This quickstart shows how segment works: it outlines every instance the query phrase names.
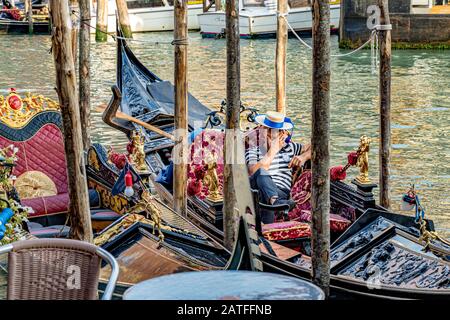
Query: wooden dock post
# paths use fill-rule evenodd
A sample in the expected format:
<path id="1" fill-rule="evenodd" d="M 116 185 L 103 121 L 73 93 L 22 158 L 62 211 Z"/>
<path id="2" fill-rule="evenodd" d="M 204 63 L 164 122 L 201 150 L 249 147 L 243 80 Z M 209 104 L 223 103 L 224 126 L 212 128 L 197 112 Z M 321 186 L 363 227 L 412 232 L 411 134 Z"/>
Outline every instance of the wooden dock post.
<path id="1" fill-rule="evenodd" d="M 132 38 L 132 32 L 130 24 L 128 9 L 126 2 L 126 0 L 116 0 L 116 5 L 118 13 L 119 19 L 120 28 L 125 38 Z"/>
<path id="2" fill-rule="evenodd" d="M 224 241 L 225 247 L 229 249 L 233 248 L 236 238 L 236 234 L 238 219 L 237 213 L 235 209 L 236 203 L 236 196 L 234 186 L 232 171 L 232 167 L 236 159 L 234 158 L 235 150 L 236 130 L 240 129 L 239 121 L 240 119 L 240 43 L 239 20 L 239 0 L 226 0 L 226 35 L 227 57 L 227 77 L 226 88 L 227 92 L 226 127 L 226 134 L 224 150 L 224 157 L 225 161 L 224 170 L 224 185 L 223 189 L 224 199 L 223 211 L 224 219 Z"/>
<path id="3" fill-rule="evenodd" d="M 221 11 L 222 9 L 222 1 L 220 0 L 215 0 L 215 11 Z"/>
<path id="4" fill-rule="evenodd" d="M 288 0 L 277 0 L 277 9 L 278 13 L 277 20 L 277 34 L 276 57 L 276 111 L 280 112 L 284 114 L 286 113 L 286 50 L 288 34 L 287 25 L 285 18 L 287 18 L 288 8 Z"/>
<path id="5" fill-rule="evenodd" d="M 70 11 L 70 15 L 72 23 L 72 33 L 71 37 L 72 43 L 72 51 L 74 63 L 74 65 L 77 65 L 78 49 L 78 36 L 80 24 L 79 22 L 80 18 L 80 10 L 78 2 L 78 0 L 70 0 L 69 3 Z"/>
<path id="6" fill-rule="evenodd" d="M 391 137 L 390 110 L 391 108 L 391 30 L 383 26 L 379 32 L 380 67 L 379 72 L 379 89 L 380 111 L 380 135 L 379 158 L 379 163 L 380 169 L 379 173 L 380 193 L 380 205 L 389 209 L 390 205 L 389 186 L 389 171 L 390 159 Z M 382 26 L 390 25 L 388 0 L 378 0 L 378 5 L 381 11 L 380 22 Z"/>
<path id="7" fill-rule="evenodd" d="M 25 11 L 27 15 L 28 25 L 28 32 L 31 36 L 34 32 L 33 20 L 32 1 L 30 0 L 25 0 Z"/>
<path id="8" fill-rule="evenodd" d="M 76 87 L 76 77 L 72 51 L 71 33 L 72 29 L 70 18 L 68 0 L 50 0 L 49 5 L 53 28 L 52 43 L 52 50 L 54 58 L 56 74 L 56 85 L 62 117 L 67 168 L 70 200 L 69 211 L 69 220 L 71 228 L 70 235 L 71 238 L 92 242 L 93 239 L 86 177 L 83 150 L 79 108 L 78 103 L 78 97 Z"/>
<path id="9" fill-rule="evenodd" d="M 313 13 L 313 26 L 312 30 L 313 40 L 312 100 L 312 193 L 311 197 L 312 211 L 312 274 L 313 280 L 329 297 L 330 267 L 330 226 L 329 221 L 330 199 L 330 185 L 329 164 L 330 158 L 329 145 L 330 133 L 329 129 L 330 119 L 330 77 L 331 73 L 330 66 L 330 7 L 329 0 L 314 0 L 312 5 Z"/>
<path id="10" fill-rule="evenodd" d="M 188 126 L 187 73 L 187 43 L 188 39 L 187 18 L 187 0 L 176 0 L 174 3 L 175 19 L 174 38 L 174 60 L 175 64 L 174 69 L 175 105 L 175 134 L 176 140 L 174 150 L 174 184 L 173 188 L 174 202 L 174 210 L 180 213 L 181 215 L 186 216 L 187 212 L 187 141 Z"/>
<path id="11" fill-rule="evenodd" d="M 80 23 L 79 42 L 79 100 L 81 124 L 82 128 L 83 148 L 86 153 L 90 145 L 90 68 L 90 29 L 89 25 L 91 20 L 90 7 L 90 0 L 79 0 L 80 15 L 81 19 Z"/>
<path id="12" fill-rule="evenodd" d="M 108 0 L 97 0 L 96 24 L 96 42 L 106 42 L 107 40 L 108 22 Z"/>

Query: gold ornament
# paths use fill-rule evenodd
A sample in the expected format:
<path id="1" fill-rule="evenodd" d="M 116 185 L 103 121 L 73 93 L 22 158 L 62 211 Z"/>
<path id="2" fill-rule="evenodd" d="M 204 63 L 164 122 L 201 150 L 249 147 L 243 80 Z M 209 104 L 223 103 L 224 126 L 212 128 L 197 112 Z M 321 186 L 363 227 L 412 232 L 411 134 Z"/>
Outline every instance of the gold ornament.
<path id="1" fill-rule="evenodd" d="M 371 182 L 369 178 L 368 171 L 369 173 L 369 159 L 368 155 L 370 147 L 371 139 L 363 134 L 360 139 L 360 143 L 359 147 L 357 151 L 358 156 L 356 165 L 360 168 L 360 172 L 359 176 L 355 179 L 359 182 L 363 184 L 367 184 Z"/>
<path id="2" fill-rule="evenodd" d="M 59 104 L 53 100 L 42 95 L 31 95 L 31 93 L 27 93 L 25 98 L 22 99 L 12 88 L 10 92 L 6 97 L 0 95 L 0 121 L 12 128 L 20 128 L 26 125 L 31 120 L 33 116 L 43 111 L 52 110 L 59 110 Z"/>
<path id="3" fill-rule="evenodd" d="M 211 155 L 211 157 L 207 163 L 207 169 L 205 175 L 203 179 L 203 183 L 208 187 L 209 194 L 206 198 L 212 202 L 219 202 L 223 200 L 223 198 L 220 192 L 219 188 L 220 188 L 218 175 L 217 174 L 217 162 L 215 159 L 211 159 L 212 157 Z"/>
<path id="4" fill-rule="evenodd" d="M 131 137 L 132 145 L 132 152 L 130 155 L 130 159 L 133 164 L 134 164 L 137 171 L 144 172 L 148 170 L 145 160 L 145 153 L 144 149 L 145 143 L 145 137 L 137 132 L 135 131 L 134 131 Z"/>

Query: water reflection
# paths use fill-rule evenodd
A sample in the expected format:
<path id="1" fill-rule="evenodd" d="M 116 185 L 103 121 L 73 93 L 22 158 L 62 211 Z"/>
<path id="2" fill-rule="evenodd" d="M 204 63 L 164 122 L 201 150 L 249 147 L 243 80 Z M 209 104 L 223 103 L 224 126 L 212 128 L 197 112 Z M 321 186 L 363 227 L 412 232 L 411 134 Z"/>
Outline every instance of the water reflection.
<path id="1" fill-rule="evenodd" d="M 450 203 L 449 199 L 450 175 L 449 131 L 450 119 L 450 58 L 449 51 L 394 51 L 392 77 L 392 194 L 394 210 L 398 208 L 400 197 L 410 183 L 415 183 L 420 193 L 428 215 L 442 228 L 450 228 Z M 332 60 L 331 109 L 332 164 L 345 164 L 347 152 L 357 148 L 360 134 L 367 134 L 373 138 L 370 161 L 370 169 L 373 180 L 377 181 L 378 159 L 378 78 L 371 74 L 370 49 L 353 56 Z M 39 92 L 55 98 L 53 60 L 50 52 L 50 38 L 46 36 L 0 36 L 1 66 L 0 88 L 3 95 L 10 86 L 25 91 Z M 190 33 L 191 43 L 189 47 L 189 91 L 201 101 L 211 107 L 218 107 L 225 96 L 226 65 L 225 39 L 201 39 L 198 33 Z M 261 40 L 241 40 L 241 89 L 243 102 L 262 111 L 273 109 L 275 105 L 275 76 L 274 71 L 275 39 Z M 301 141 L 309 140 L 311 121 L 311 52 L 292 38 L 288 43 L 287 66 L 287 93 L 288 113 L 296 122 L 295 138 Z M 102 44 L 92 43 L 92 106 L 108 102 L 111 96 L 110 86 L 115 82 L 115 43 L 111 40 Z M 134 41 L 132 48 L 141 61 L 161 78 L 173 80 L 173 46 L 165 44 L 156 45 Z M 117 145 L 122 149 L 126 141 L 123 134 L 110 128 L 103 123 L 99 113 L 93 111 L 92 124 L 93 141 Z M 136 39 L 167 42 L 172 39 L 172 33 L 135 34 Z M 337 53 L 337 37 L 332 37 L 332 51 Z M 357 170 L 353 168 L 349 170 L 349 176 L 356 176 Z"/>

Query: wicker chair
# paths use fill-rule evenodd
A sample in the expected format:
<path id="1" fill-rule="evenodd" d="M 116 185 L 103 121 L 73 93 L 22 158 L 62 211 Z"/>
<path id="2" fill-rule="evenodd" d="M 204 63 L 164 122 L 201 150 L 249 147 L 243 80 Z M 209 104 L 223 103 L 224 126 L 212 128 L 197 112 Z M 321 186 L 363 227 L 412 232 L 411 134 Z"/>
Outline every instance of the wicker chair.
<path id="1" fill-rule="evenodd" d="M 7 300 L 97 300 L 97 290 L 101 263 L 102 259 L 111 265 L 111 275 L 101 300 L 110 300 L 119 274 L 119 267 L 113 256 L 103 249 L 82 241 L 63 239 L 35 239 L 31 240 L 20 241 L 0 247 L 0 254 L 8 252 L 8 277 Z"/>

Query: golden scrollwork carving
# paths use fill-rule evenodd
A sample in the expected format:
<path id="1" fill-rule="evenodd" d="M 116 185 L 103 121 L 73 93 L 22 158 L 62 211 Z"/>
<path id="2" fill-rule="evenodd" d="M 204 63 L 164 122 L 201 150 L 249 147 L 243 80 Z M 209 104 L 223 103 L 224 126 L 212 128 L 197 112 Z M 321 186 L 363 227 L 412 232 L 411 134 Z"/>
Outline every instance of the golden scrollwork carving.
<path id="1" fill-rule="evenodd" d="M 96 153 L 93 149 L 90 149 L 88 152 L 88 164 L 92 167 L 97 171 L 101 170 L 100 169 L 100 167 L 98 157 Z"/>
<path id="2" fill-rule="evenodd" d="M 59 106 L 57 102 L 49 98 L 47 98 L 42 95 L 32 95 L 31 93 L 27 93 L 25 99 L 16 93 L 15 89 L 11 89 L 9 94 L 5 97 L 0 95 L 0 121 L 12 128 L 21 128 L 29 122 L 33 116 L 43 111 L 52 110 L 60 110 Z"/>

